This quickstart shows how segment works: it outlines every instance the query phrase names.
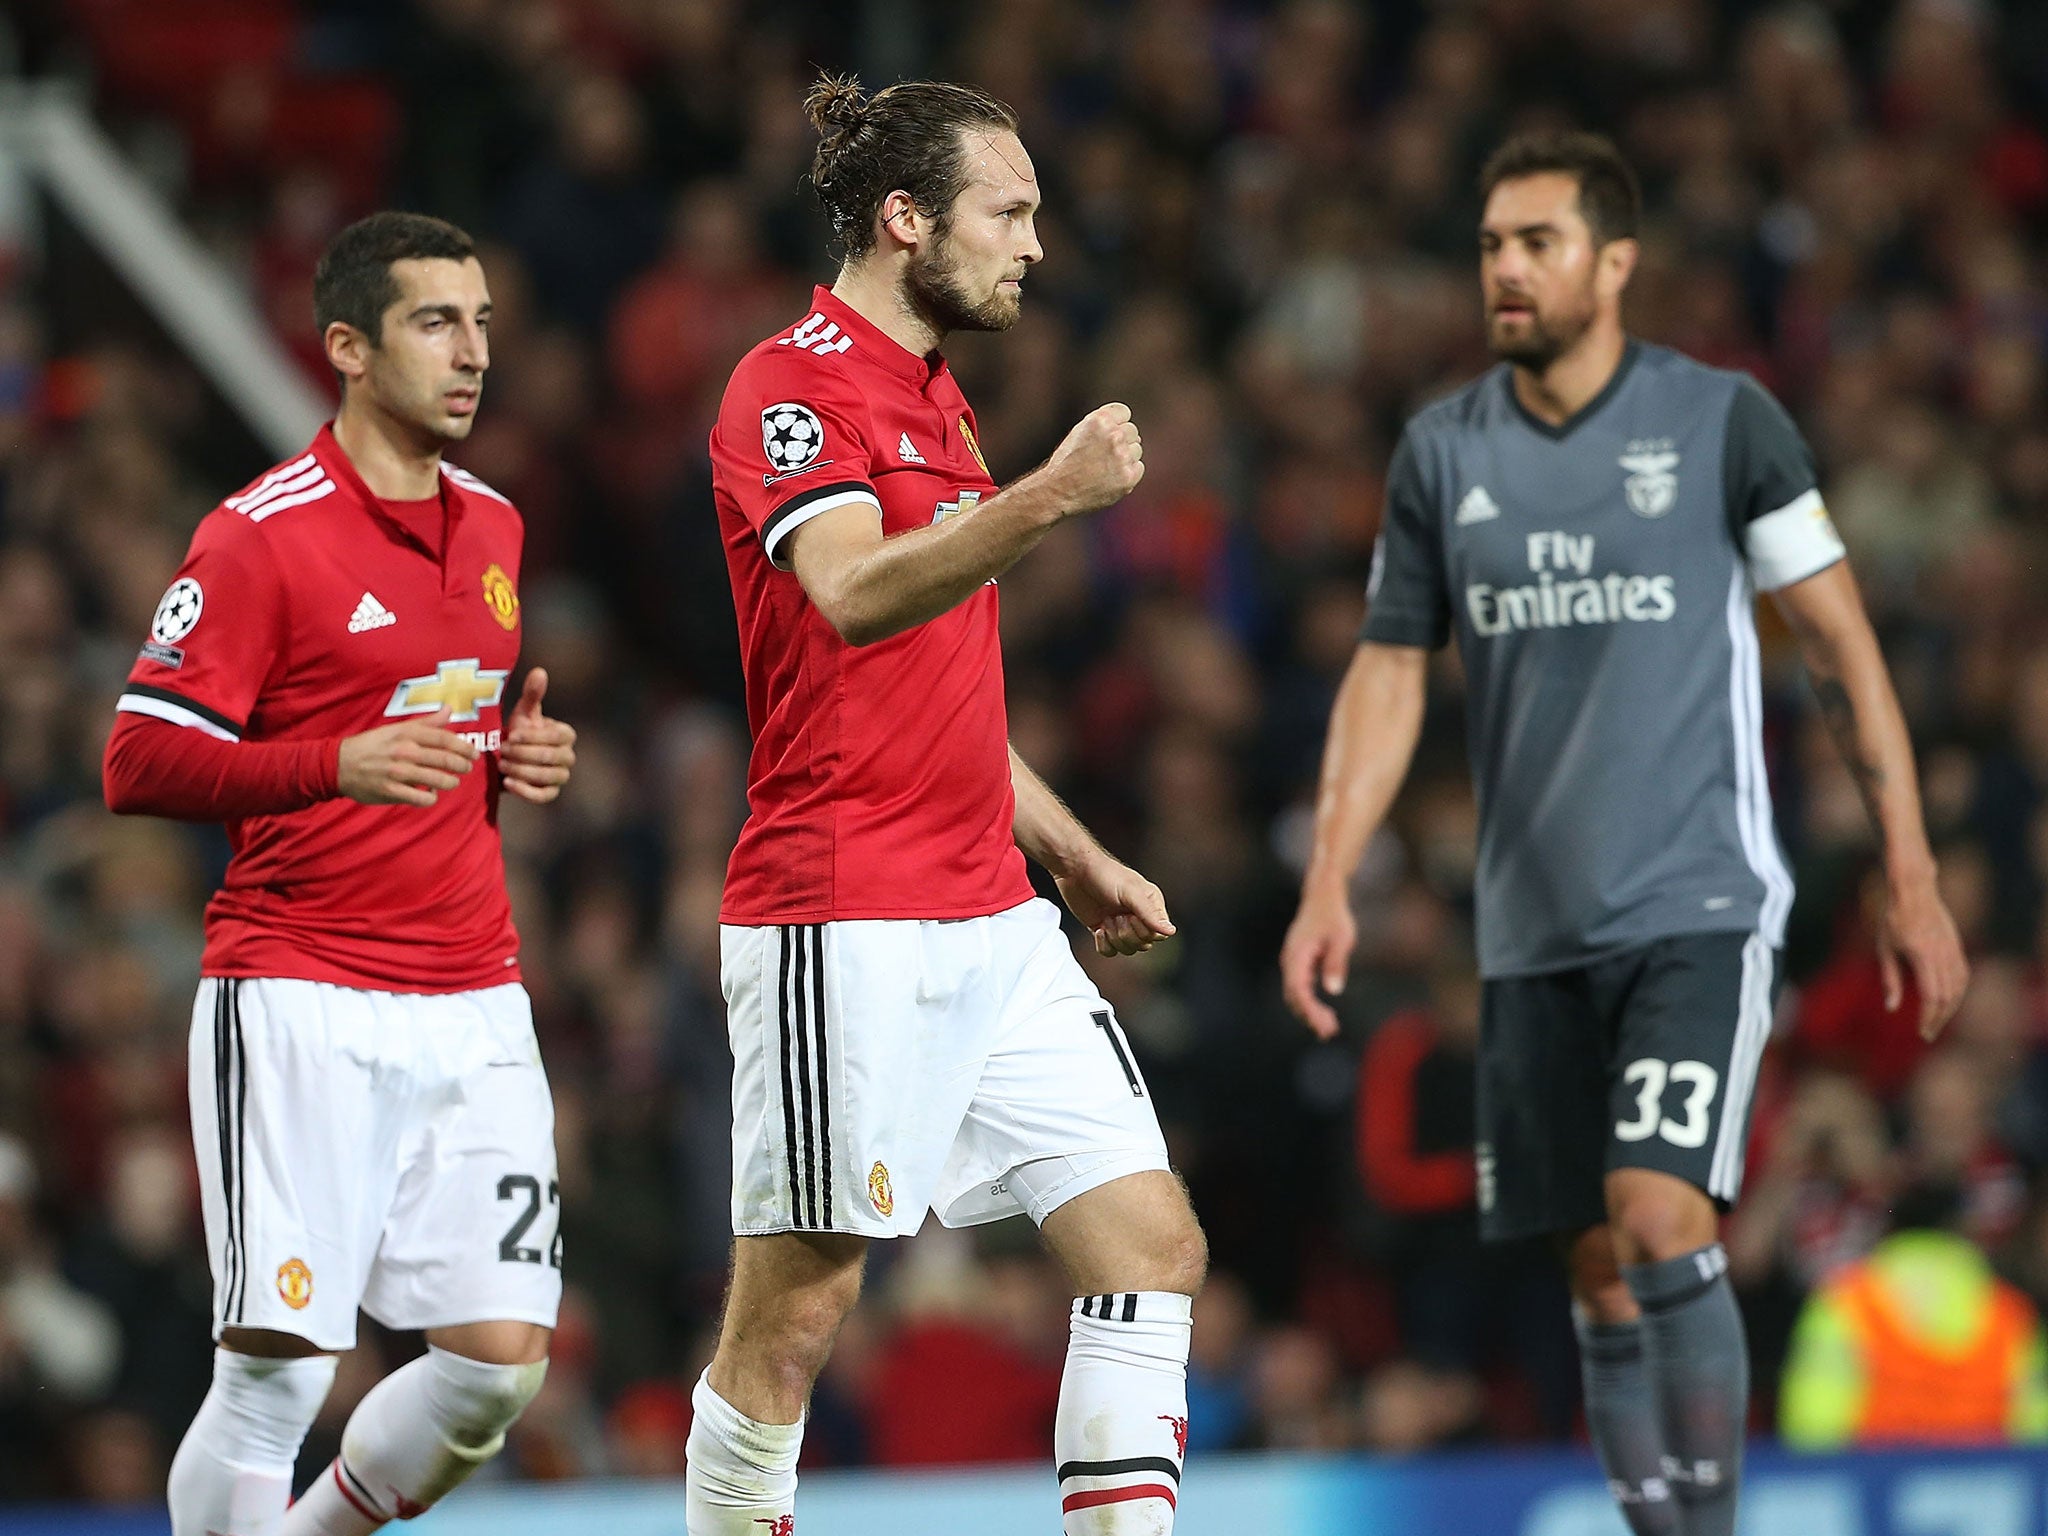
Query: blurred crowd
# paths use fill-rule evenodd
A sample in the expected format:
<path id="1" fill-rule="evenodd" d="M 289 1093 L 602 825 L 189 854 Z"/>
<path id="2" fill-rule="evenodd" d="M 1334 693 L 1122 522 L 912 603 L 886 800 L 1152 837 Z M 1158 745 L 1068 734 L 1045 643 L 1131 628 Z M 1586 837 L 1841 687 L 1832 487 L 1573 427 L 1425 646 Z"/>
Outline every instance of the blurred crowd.
<path id="1" fill-rule="evenodd" d="M 747 7 L 723 0 L 23 0 L 0 47 L 24 73 L 84 79 L 100 118 L 238 277 L 324 390 L 307 289 L 313 258 L 342 222 L 383 203 L 450 216 L 481 238 L 495 303 L 491 389 L 460 463 L 515 499 L 527 516 L 526 657 L 551 669 L 550 707 L 581 730 L 576 784 L 557 807 L 503 806 L 525 967 L 557 1096 L 569 1288 L 551 1376 L 498 1467 L 513 1478 L 680 1471 L 691 1381 L 707 1354 L 726 1252 L 727 1073 L 715 924 L 723 862 L 742 814 L 746 726 L 704 442 L 729 365 L 804 309 L 834 265 L 802 183 L 812 141 L 797 104 L 815 66 L 972 79 L 1015 105 L 1043 187 L 1045 256 L 1014 331 L 950 346 L 999 480 L 1027 470 L 1095 403 L 1127 400 L 1147 438 L 1148 478 L 1128 502 L 1049 539 L 1002 583 L 1010 704 L 1017 745 L 1106 841 L 1165 888 L 1181 937 L 1147 958 L 1090 964 L 1133 1038 L 1214 1248 L 1215 1274 L 1196 1308 L 1190 1447 L 1417 1448 L 1577 1435 L 1577 1374 L 1562 1288 L 1543 1249 L 1481 1250 L 1472 1222 L 1470 893 L 1475 840 L 1455 658 L 1443 657 L 1417 770 L 1355 882 L 1364 940 L 1339 1042 L 1315 1046 L 1279 1006 L 1274 959 L 1295 896 L 1325 715 L 1356 636 L 1387 454 L 1406 412 L 1484 369 L 1474 268 L 1477 162 L 1511 128 L 1567 120 L 1613 132 L 1643 173 L 1650 212 L 1626 315 L 1636 333 L 1755 374 L 1785 400 L 1812 440 L 1916 731 L 1945 887 L 1978 968 L 1963 1014 L 1935 1047 L 1882 1003 L 1871 835 L 1782 636 L 1766 619 L 1767 737 L 1781 830 L 1801 883 L 1777 1028 L 1757 1096 L 1748 1193 L 1726 1234 L 1751 1326 L 1762 1429 L 1802 1298 L 1884 1238 L 1909 1193 L 2048 1304 L 2048 606 L 2035 572 L 2048 569 L 2048 9 L 1978 0 L 1748 4 L 1725 0 L 1010 0 Z M 203 901 L 226 858 L 219 831 L 106 815 L 97 770 L 114 695 L 196 519 L 270 461 L 55 214 L 0 228 L 0 1498 L 150 1499 L 208 1375 L 208 1284 L 186 1121 L 184 1055 Z M 1044 1457 L 1065 1337 L 1066 1287 L 1025 1230 L 1008 1225 L 887 1246 L 822 1385 L 805 1455 L 824 1465 Z M 366 1325 L 303 1464 L 320 1466 L 356 1397 L 419 1343 Z"/>

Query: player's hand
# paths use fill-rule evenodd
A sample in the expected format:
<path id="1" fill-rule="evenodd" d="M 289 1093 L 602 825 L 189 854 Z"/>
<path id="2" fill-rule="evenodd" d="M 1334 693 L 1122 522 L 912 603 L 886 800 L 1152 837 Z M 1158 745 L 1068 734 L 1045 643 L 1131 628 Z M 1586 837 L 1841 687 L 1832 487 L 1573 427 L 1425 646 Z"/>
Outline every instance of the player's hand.
<path id="1" fill-rule="evenodd" d="M 447 729 L 451 716 L 445 706 L 433 715 L 373 729 L 344 739 L 339 748 L 338 790 L 342 796 L 366 805 L 409 805 L 428 808 L 436 803 L 440 793 L 456 789 L 478 755 L 476 744 Z"/>
<path id="2" fill-rule="evenodd" d="M 1333 1040 L 1340 1030 L 1336 1012 L 1318 991 L 1331 996 L 1342 994 L 1357 936 L 1356 922 L 1344 893 L 1317 895 L 1305 891 L 1301 905 L 1286 935 L 1280 957 L 1283 991 L 1287 1004 L 1320 1040 Z"/>
<path id="3" fill-rule="evenodd" d="M 1176 932 L 1159 887 L 1105 853 L 1088 863 L 1054 879 L 1071 913 L 1091 932 L 1097 953 L 1105 957 L 1142 953 Z"/>
<path id="4" fill-rule="evenodd" d="M 1903 975 L 1910 972 L 1921 1002 L 1920 1035 L 1929 1042 L 1936 1038 L 1960 1005 L 1970 974 L 1957 926 L 1939 894 L 1932 873 L 1897 887 L 1888 887 L 1878 938 L 1878 950 L 1887 1012 L 1896 1011 L 1904 997 Z"/>
<path id="5" fill-rule="evenodd" d="M 1100 406 L 1073 427 L 1041 470 L 1069 516 L 1083 514 L 1107 507 L 1130 493 L 1143 477 L 1142 441 L 1129 408 L 1119 402 Z"/>
<path id="6" fill-rule="evenodd" d="M 541 703 L 549 680 L 545 669 L 536 667 L 527 674 L 521 696 L 508 716 L 498 758 L 500 775 L 506 790 L 529 803 L 544 804 L 556 799 L 569 779 L 575 760 L 576 731 L 567 722 L 544 716 Z"/>

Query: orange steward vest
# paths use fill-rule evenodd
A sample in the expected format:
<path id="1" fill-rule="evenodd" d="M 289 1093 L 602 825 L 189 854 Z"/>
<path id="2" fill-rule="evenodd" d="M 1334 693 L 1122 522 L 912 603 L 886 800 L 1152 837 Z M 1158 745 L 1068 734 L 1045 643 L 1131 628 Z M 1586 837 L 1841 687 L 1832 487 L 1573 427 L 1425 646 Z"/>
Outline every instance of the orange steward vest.
<path id="1" fill-rule="evenodd" d="M 1903 1325 L 1876 1271 L 1859 1264 L 1835 1289 L 1860 1343 L 1867 1379 L 1854 1439 L 1857 1443 L 1896 1441 L 1984 1443 L 2008 1438 L 2014 1382 L 2032 1329 L 2028 1303 L 2010 1286 L 1996 1281 L 1989 1294 L 1984 1324 L 1960 1349 L 1944 1349 L 1917 1337 Z"/>

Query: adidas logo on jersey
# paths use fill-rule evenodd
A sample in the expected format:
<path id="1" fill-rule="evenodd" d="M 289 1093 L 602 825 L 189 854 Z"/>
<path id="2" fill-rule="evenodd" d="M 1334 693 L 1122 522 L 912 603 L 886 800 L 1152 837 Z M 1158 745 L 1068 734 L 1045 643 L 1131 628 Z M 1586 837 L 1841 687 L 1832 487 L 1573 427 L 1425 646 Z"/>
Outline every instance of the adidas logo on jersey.
<path id="1" fill-rule="evenodd" d="M 357 634 L 392 625 L 397 622 L 395 614 L 386 608 L 371 594 L 365 591 L 347 625 L 349 634 Z"/>
<path id="2" fill-rule="evenodd" d="M 928 462 L 912 443 L 906 431 L 900 435 L 898 450 L 900 460 L 905 463 L 924 465 Z"/>
<path id="3" fill-rule="evenodd" d="M 1455 511 L 1454 520 L 1457 525 L 1465 526 L 1498 518 L 1502 511 L 1483 486 L 1474 486 L 1459 503 Z"/>

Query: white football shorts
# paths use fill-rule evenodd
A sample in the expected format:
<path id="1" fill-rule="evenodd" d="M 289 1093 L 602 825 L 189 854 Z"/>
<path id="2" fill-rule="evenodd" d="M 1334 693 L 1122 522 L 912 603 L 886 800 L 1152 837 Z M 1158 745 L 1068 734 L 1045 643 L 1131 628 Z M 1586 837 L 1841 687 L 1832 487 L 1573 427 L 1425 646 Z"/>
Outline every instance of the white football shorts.
<path id="1" fill-rule="evenodd" d="M 1142 1076 L 1111 1009 L 1077 962 L 1051 903 L 1037 898 L 997 915 L 949 921 L 894 920 L 722 928 L 722 977 L 734 1058 L 733 1229 L 738 1235 L 827 1230 L 870 1237 L 910 1236 L 931 1209 L 948 1226 L 968 1226 L 1025 1212 L 1037 1223 L 1066 1201 L 1126 1174 L 1169 1167 L 1166 1149 Z"/>
<path id="2" fill-rule="evenodd" d="M 327 1351 L 353 1347 L 358 1308 L 395 1330 L 494 1320 L 555 1324 L 562 1283 L 553 1107 L 524 988 L 516 983 L 450 994 L 391 993 L 303 980 L 205 978 L 196 999 L 189 1055 L 191 1111 L 214 1287 L 214 1328 L 243 1327 L 290 1332 Z"/>

